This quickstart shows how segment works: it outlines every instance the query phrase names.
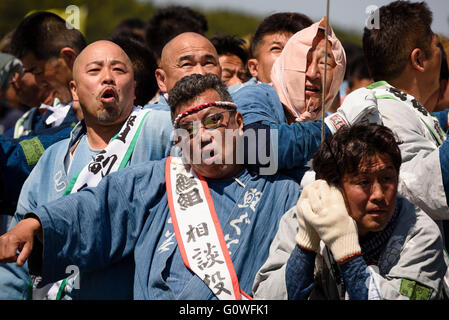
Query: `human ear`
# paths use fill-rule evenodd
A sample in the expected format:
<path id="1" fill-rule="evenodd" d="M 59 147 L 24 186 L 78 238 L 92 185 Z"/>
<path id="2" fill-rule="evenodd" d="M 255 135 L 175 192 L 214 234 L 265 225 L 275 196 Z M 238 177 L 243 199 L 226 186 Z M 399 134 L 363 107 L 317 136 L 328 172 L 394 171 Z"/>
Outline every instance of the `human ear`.
<path id="1" fill-rule="evenodd" d="M 59 57 L 62 58 L 70 69 L 71 71 L 73 68 L 73 67 L 77 54 L 72 48 L 68 47 L 65 47 L 60 50 L 60 54 Z"/>
<path id="2" fill-rule="evenodd" d="M 157 68 L 155 72 L 155 75 L 159 89 L 164 93 L 167 93 L 166 79 L 166 75 L 163 69 L 159 68 Z"/>
<path id="3" fill-rule="evenodd" d="M 249 59 L 247 63 L 247 66 L 250 73 L 253 77 L 257 78 L 258 72 L 258 60 L 254 58 L 250 59 Z"/>
<path id="4" fill-rule="evenodd" d="M 425 71 L 424 70 L 424 67 L 425 55 L 423 51 L 419 48 L 414 48 L 416 49 L 413 49 L 411 54 L 410 57 L 412 67 L 417 70 L 421 72 Z"/>
<path id="5" fill-rule="evenodd" d="M 72 79 L 69 83 L 70 89 L 72 96 L 73 100 L 75 101 L 79 101 L 79 99 L 77 95 L 77 89 L 76 82 L 73 80 Z"/>

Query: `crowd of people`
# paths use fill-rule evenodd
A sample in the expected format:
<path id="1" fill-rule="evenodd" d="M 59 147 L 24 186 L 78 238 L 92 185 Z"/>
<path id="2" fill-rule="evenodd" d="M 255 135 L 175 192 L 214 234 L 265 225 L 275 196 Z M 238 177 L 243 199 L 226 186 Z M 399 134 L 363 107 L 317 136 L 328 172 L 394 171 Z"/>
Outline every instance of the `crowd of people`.
<path id="1" fill-rule="evenodd" d="M 209 300 L 274 299 L 428 300 L 449 298 L 449 223 L 449 142 L 446 138 L 449 122 L 447 39 L 431 31 L 432 14 L 425 2 L 394 1 L 379 8 L 379 28 L 363 29 L 363 47 L 341 42 L 325 17 L 315 22 L 302 13 L 282 12 L 265 17 L 247 43 L 234 34 L 217 34 L 207 39 L 208 21 L 202 14 L 182 5 L 160 8 L 146 24 L 138 18 L 122 21 L 108 38 L 88 44 L 82 33 L 55 14 L 41 11 L 28 15 L 0 43 L 1 134 L 0 145 L 0 299 L 26 300 L 95 299 L 183 299 Z"/>

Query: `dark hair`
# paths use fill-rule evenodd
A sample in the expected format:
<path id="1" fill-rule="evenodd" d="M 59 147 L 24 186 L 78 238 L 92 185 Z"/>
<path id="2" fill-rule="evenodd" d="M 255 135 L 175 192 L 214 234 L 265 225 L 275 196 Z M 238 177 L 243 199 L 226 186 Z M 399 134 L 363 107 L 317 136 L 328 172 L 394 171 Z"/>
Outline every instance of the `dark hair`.
<path id="1" fill-rule="evenodd" d="M 351 63 L 347 65 L 347 67 L 346 71 L 348 84 L 351 89 L 354 85 L 354 80 L 357 79 L 370 79 L 371 77 L 367 66 L 364 58 L 363 54 L 352 59 Z"/>
<path id="2" fill-rule="evenodd" d="M 136 98 L 134 102 L 135 105 L 145 105 L 156 94 L 158 87 L 155 75 L 155 71 L 157 67 L 156 61 L 150 50 L 140 42 L 132 38 L 128 38 L 121 36 L 116 37 L 110 37 L 109 40 L 120 46 L 128 56 L 133 65 L 134 77 L 136 84 L 135 94 Z"/>
<path id="3" fill-rule="evenodd" d="M 15 30 L 13 30 L 9 32 L 0 40 L 0 52 L 11 54 L 12 54 L 11 49 L 11 41 Z"/>
<path id="4" fill-rule="evenodd" d="M 32 14 L 22 20 L 13 35 L 11 42 L 11 51 L 17 58 L 22 58 L 29 53 L 33 53 L 38 60 L 47 60 L 54 57 L 58 57 L 61 49 L 65 47 L 70 47 L 78 54 L 83 50 L 86 45 L 86 40 L 79 30 L 72 28 L 67 28 L 66 21 L 55 14 L 41 11 Z"/>
<path id="5" fill-rule="evenodd" d="M 193 74 L 184 77 L 176 83 L 170 92 L 168 102 L 170 106 L 173 121 L 175 117 L 175 110 L 180 104 L 191 100 L 209 89 L 213 89 L 219 94 L 221 101 L 228 101 L 233 102 L 232 98 L 228 91 L 226 86 L 218 76 L 214 74 L 209 74 L 203 75 L 197 74 Z"/>
<path id="6" fill-rule="evenodd" d="M 252 57 L 256 57 L 256 52 L 264 36 L 269 34 L 280 33 L 290 33 L 294 34 L 303 29 L 309 26 L 313 23 L 311 19 L 306 15 L 294 12 L 281 12 L 269 16 L 264 19 L 259 25 L 252 39 L 250 51 Z"/>
<path id="7" fill-rule="evenodd" d="M 362 46 L 351 42 L 342 42 L 342 45 L 344 49 L 346 57 L 346 70 L 344 78 L 346 80 L 348 80 L 349 73 L 349 69 L 355 59 L 358 59 L 359 56 L 363 56 L 363 51 Z"/>
<path id="8" fill-rule="evenodd" d="M 111 38 L 121 37 L 120 36 L 132 38 L 145 44 L 145 39 L 144 35 L 145 29 L 146 24 L 141 19 L 137 18 L 128 18 L 130 19 L 125 19 L 120 22 L 115 28 L 111 34 Z M 136 29 L 140 31 L 141 32 L 136 32 Z"/>
<path id="9" fill-rule="evenodd" d="M 445 51 L 441 43 L 439 41 L 438 46 L 440 48 L 442 55 L 442 60 L 440 72 L 440 81 L 445 80 L 449 80 L 449 70 L 447 60 L 447 56 Z"/>
<path id="10" fill-rule="evenodd" d="M 248 58 L 248 51 L 244 47 L 245 41 L 242 39 L 236 37 L 236 35 L 231 35 L 227 34 L 225 35 L 221 35 L 215 34 L 210 40 L 216 49 L 218 55 L 232 54 L 238 57 L 242 62 L 243 66 L 245 66 L 247 62 Z"/>
<path id="11" fill-rule="evenodd" d="M 430 54 L 430 46 L 433 33 L 431 29 L 432 19 L 432 13 L 425 2 L 420 2 L 412 3 L 404 1 L 396 1 L 379 8 L 379 28 L 375 28 L 369 29 L 365 27 L 363 37 L 363 49 L 370 73 L 374 81 L 384 80 L 388 81 L 397 77 L 401 74 L 407 63 L 410 53 L 415 48 L 422 48 L 427 58 Z"/>
<path id="12" fill-rule="evenodd" d="M 314 156 L 313 161 L 313 168 L 316 173 L 316 179 L 324 179 L 331 185 L 339 187 L 344 174 L 353 174 L 358 171 L 361 161 L 368 157 L 372 157 L 378 154 L 384 154 L 389 155 L 398 174 L 402 160 L 398 143 L 392 131 L 388 128 L 384 126 L 375 124 L 356 124 L 356 125 L 338 130 L 336 134 L 327 137 Z"/>
<path id="13" fill-rule="evenodd" d="M 208 23 L 206 17 L 202 14 L 188 7 L 172 5 L 158 10 L 152 18 L 148 21 L 145 33 L 145 38 L 148 46 L 154 52 L 156 59 L 160 58 L 163 47 L 172 39 L 178 35 L 185 32 L 194 32 L 204 35 L 208 30 Z"/>

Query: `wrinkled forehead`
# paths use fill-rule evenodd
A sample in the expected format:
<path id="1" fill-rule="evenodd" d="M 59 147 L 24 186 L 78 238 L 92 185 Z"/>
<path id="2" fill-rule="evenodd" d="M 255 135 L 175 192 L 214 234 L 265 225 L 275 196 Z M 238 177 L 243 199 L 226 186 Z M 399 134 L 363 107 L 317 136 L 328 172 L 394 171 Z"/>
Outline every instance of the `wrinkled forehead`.
<path id="1" fill-rule="evenodd" d="M 324 38 L 324 33 L 325 32 L 320 29 L 319 29 L 316 36 L 315 37 L 312 42 L 312 45 L 309 51 L 309 53 L 320 56 L 324 56 L 325 51 L 326 41 Z M 334 59 L 334 55 L 332 51 L 332 44 L 330 40 L 327 41 L 328 49 L 328 58 L 330 58 Z"/>
<path id="2" fill-rule="evenodd" d="M 131 62 L 129 58 L 122 48 L 114 43 L 109 41 L 98 41 L 90 45 L 85 48 L 76 59 L 75 64 L 77 68 L 86 66 L 91 63 L 96 61 L 105 63 L 107 61 L 116 61 L 124 64 L 128 66 L 132 66 Z"/>
<path id="3" fill-rule="evenodd" d="M 218 60 L 218 55 L 215 48 L 210 41 L 206 38 L 198 34 L 190 33 L 186 33 L 178 36 L 171 40 L 164 48 L 162 52 L 161 59 L 163 62 L 174 61 L 178 61 L 184 57 L 188 57 L 199 58 L 206 56 L 213 57 Z"/>

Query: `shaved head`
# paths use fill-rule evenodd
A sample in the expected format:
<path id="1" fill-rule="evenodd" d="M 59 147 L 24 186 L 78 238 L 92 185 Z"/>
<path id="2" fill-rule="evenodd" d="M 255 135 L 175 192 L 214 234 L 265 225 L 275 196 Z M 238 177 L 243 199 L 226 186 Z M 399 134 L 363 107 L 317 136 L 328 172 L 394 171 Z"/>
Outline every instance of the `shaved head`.
<path id="1" fill-rule="evenodd" d="M 103 128 L 108 126 L 114 129 L 119 126 L 126 120 L 132 109 L 135 96 L 135 83 L 132 63 L 123 49 L 115 43 L 108 41 L 102 40 L 93 43 L 89 45 L 79 54 L 74 63 L 73 70 L 73 79 L 70 83 L 73 99 L 79 102 L 87 127 L 92 127 Z"/>
<path id="2" fill-rule="evenodd" d="M 178 49 L 197 46 L 197 47 L 201 46 L 208 47 L 212 53 L 218 56 L 215 48 L 211 42 L 207 38 L 200 34 L 192 32 L 186 32 L 177 36 L 168 42 L 164 47 L 161 54 L 161 68 L 171 58 L 173 51 Z"/>
<path id="3" fill-rule="evenodd" d="M 185 76 L 192 74 L 201 74 L 203 75 L 208 73 L 215 74 L 221 77 L 221 68 L 219 62 L 217 51 L 211 42 L 205 36 L 191 32 L 187 32 L 179 35 L 168 42 L 162 50 L 160 66 L 156 71 L 156 77 L 159 87 L 162 92 L 169 92 L 176 82 Z"/>
<path id="4" fill-rule="evenodd" d="M 106 50 L 112 50 L 112 52 L 117 52 L 118 56 L 122 57 L 122 62 L 126 64 L 130 69 L 132 73 L 133 68 L 132 67 L 132 63 L 127 55 L 123 49 L 119 46 L 113 42 L 106 40 L 100 40 L 90 44 L 83 49 L 80 53 L 75 60 L 73 67 L 73 79 L 77 82 L 77 76 L 81 68 L 86 66 L 88 63 L 92 62 L 90 58 L 96 53 Z"/>

